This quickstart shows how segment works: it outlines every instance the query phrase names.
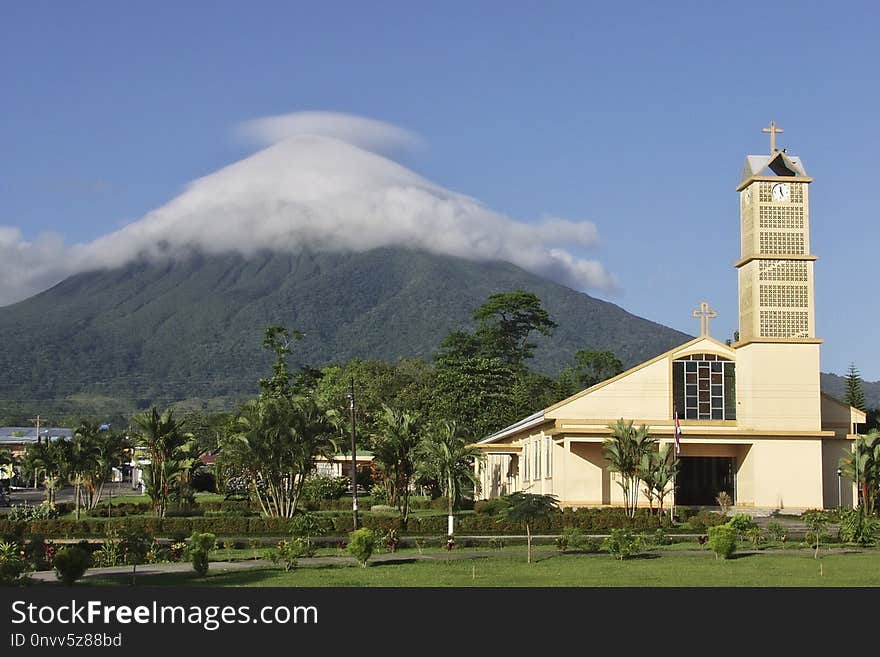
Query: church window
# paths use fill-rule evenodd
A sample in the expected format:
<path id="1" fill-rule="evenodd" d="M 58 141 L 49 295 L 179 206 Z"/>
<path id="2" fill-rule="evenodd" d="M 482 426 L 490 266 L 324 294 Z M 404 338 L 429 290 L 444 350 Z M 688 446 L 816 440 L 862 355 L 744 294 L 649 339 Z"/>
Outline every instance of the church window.
<path id="1" fill-rule="evenodd" d="M 673 395 L 674 407 L 681 419 L 712 420 L 736 420 L 735 379 L 735 363 L 725 358 L 711 354 L 695 354 L 673 361 Z"/>
<path id="2" fill-rule="evenodd" d="M 548 436 L 545 439 L 545 446 L 546 450 L 545 459 L 546 469 L 545 476 L 548 478 L 552 477 L 552 438 Z"/>
<path id="3" fill-rule="evenodd" d="M 534 448 L 535 460 L 534 477 L 536 479 L 541 479 L 541 450 L 540 439 L 534 442 Z"/>

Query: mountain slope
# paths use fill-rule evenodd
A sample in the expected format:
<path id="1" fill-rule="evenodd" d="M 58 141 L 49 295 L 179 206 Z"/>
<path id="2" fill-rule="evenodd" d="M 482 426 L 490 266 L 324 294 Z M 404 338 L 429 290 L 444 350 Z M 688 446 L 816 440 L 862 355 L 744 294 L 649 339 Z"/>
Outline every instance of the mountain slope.
<path id="1" fill-rule="evenodd" d="M 278 323 L 305 333 L 305 338 L 294 345 L 293 363 L 316 366 L 357 357 L 393 360 L 405 356 L 429 359 L 449 330 L 470 326 L 471 313 L 491 294 L 521 288 L 536 293 L 559 325 L 552 339 L 540 338 L 533 367 L 552 374 L 571 362 L 577 348 L 610 349 L 630 366 L 689 339 L 687 335 L 630 314 L 619 307 L 559 285 L 504 262 L 480 262 L 410 250 L 383 248 L 361 253 L 302 253 L 297 255 L 263 252 L 249 258 L 238 255 L 197 255 L 160 264 L 142 262 L 117 269 L 78 274 L 36 296 L 0 310 L 0 368 L 8 374 L 0 384 L 0 400 L 22 402 L 36 409 L 40 400 L 57 400 L 81 394 L 127 399 L 136 406 L 198 397 L 222 405 L 257 392 L 257 379 L 268 372 L 272 358 L 260 345 L 265 326 Z"/>

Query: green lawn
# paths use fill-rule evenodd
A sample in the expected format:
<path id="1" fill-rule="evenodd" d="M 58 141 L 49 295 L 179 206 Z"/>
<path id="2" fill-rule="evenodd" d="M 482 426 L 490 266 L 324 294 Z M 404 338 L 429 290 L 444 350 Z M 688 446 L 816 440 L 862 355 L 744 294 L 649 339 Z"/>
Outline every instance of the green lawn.
<path id="1" fill-rule="evenodd" d="M 808 550 L 792 550 L 786 554 L 767 553 L 743 554 L 729 561 L 716 560 L 712 553 L 688 554 L 673 551 L 620 562 L 605 554 L 560 554 L 547 551 L 538 555 L 535 563 L 527 564 L 523 554 L 487 555 L 472 559 L 445 559 L 441 556 L 431 561 L 406 561 L 406 555 L 401 555 L 401 561 L 392 563 L 372 563 L 366 568 L 348 564 L 303 566 L 289 573 L 276 568 L 260 567 L 244 571 L 226 572 L 216 571 L 201 579 L 191 572 L 138 576 L 139 584 L 185 586 L 386 587 L 598 587 L 621 586 L 644 587 L 783 587 L 792 586 L 823 587 L 880 586 L 880 551 L 826 553 L 817 561 Z M 99 584 L 127 584 L 127 577 L 117 578 L 88 578 L 82 583 Z"/>

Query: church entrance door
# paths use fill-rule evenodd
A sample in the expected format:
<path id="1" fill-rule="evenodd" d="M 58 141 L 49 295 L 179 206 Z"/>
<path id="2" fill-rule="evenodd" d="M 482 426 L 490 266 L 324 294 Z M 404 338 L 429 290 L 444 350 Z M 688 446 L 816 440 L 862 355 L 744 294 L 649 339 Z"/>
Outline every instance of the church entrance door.
<path id="1" fill-rule="evenodd" d="M 689 506 L 718 506 L 717 497 L 721 491 L 728 493 L 735 504 L 735 485 L 736 459 L 732 457 L 681 457 L 679 471 L 676 481 L 675 499 L 676 505 Z"/>

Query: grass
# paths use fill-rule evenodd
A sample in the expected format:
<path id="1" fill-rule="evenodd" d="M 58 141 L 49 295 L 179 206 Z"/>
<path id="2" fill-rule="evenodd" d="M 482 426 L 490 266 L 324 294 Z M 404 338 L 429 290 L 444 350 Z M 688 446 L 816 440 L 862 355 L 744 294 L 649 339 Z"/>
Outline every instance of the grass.
<path id="1" fill-rule="evenodd" d="M 474 558 L 445 559 L 440 555 L 429 561 L 411 560 L 404 553 L 394 562 L 373 562 L 366 569 L 353 564 L 305 565 L 289 573 L 276 568 L 258 567 L 246 570 L 224 572 L 216 568 L 202 579 L 193 572 L 167 573 L 138 576 L 139 585 L 203 586 L 358 587 L 721 587 L 880 587 L 880 551 L 826 553 L 818 561 L 806 550 L 792 551 L 786 554 L 770 553 L 742 554 L 731 560 L 716 560 L 712 553 L 687 554 L 673 551 L 622 561 L 615 560 L 606 554 L 562 554 L 546 551 L 537 554 L 535 563 L 527 564 L 522 554 L 485 555 Z M 84 583 L 96 585 L 127 584 L 127 578 L 87 578 Z"/>

